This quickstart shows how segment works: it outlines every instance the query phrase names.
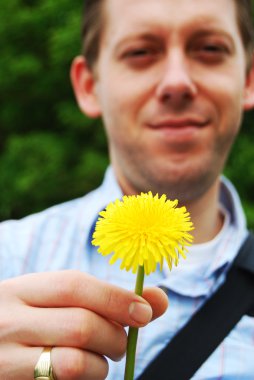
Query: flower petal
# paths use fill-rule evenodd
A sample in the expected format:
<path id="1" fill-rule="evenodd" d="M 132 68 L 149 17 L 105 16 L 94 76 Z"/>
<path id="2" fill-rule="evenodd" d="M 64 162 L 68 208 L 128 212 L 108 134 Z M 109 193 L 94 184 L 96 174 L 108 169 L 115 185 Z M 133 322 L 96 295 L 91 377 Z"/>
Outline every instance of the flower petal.
<path id="1" fill-rule="evenodd" d="M 160 197 L 157 193 L 154 197 L 151 191 L 135 196 L 124 196 L 121 201 L 117 200 L 113 203 L 109 204 L 104 211 L 100 212 L 93 236 L 92 244 L 99 247 L 97 251 L 103 255 L 112 254 L 110 264 L 115 263 L 118 259 L 122 259 L 121 269 L 131 270 L 135 273 L 139 266 L 144 266 L 146 275 L 156 270 L 157 264 L 162 268 L 165 259 L 171 270 L 173 265 L 177 265 L 179 260 L 179 255 L 185 258 L 187 250 L 185 247 L 190 245 L 193 239 L 192 235 L 189 232 L 194 229 L 190 217 L 185 207 L 177 207 L 178 201 L 167 200 L 166 195 Z"/>

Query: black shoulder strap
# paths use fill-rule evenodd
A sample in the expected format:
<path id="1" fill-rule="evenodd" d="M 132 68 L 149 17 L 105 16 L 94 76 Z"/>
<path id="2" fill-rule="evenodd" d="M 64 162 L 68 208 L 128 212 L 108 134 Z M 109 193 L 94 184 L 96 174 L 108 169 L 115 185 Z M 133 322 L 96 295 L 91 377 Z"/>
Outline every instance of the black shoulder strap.
<path id="1" fill-rule="evenodd" d="M 248 314 L 249 310 L 254 307 L 254 236 L 251 232 L 242 246 L 236 258 L 227 275 L 227 279 L 219 288 L 194 315 L 186 325 L 180 330 L 166 347 L 145 370 L 138 380 L 189 380 L 220 343 L 228 334 L 241 318 L 243 314 Z"/>

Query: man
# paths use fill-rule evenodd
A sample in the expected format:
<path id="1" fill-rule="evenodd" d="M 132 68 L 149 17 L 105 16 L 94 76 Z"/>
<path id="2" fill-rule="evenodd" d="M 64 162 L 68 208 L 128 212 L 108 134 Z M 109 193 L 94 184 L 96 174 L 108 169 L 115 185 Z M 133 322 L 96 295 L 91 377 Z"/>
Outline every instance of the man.
<path id="1" fill-rule="evenodd" d="M 52 347 L 51 363 L 57 380 L 123 379 L 124 361 L 114 363 L 123 356 L 126 346 L 125 325 L 144 326 L 153 318 L 164 315 L 140 331 L 135 377 L 139 376 L 148 364 L 224 280 L 226 272 L 247 234 L 244 215 L 236 192 L 231 184 L 220 175 L 233 142 L 239 131 L 243 111 L 254 108 L 253 30 L 250 24 L 250 1 L 236 0 L 128 0 L 88 0 L 84 28 L 84 57 L 76 57 L 71 68 L 72 82 L 80 108 L 87 116 L 96 117 L 102 115 L 107 133 L 111 163 L 101 187 L 85 197 L 50 209 L 22 220 L 3 223 L 1 227 L 1 264 L 3 281 L 0 286 L 0 378 L 6 380 L 32 380 L 35 365 L 44 347 Z M 147 288 L 142 299 L 122 288 L 133 289 L 134 275 L 109 266 L 107 258 L 101 257 L 90 243 L 98 213 L 111 201 L 124 195 L 150 191 L 176 198 L 190 211 L 195 226 L 194 235 L 195 242 L 186 260 L 170 273 L 165 269 L 147 277 L 146 284 L 166 288 L 167 297 L 157 288 Z M 197 372 L 192 379 L 253 379 L 254 331 L 254 320 L 246 315 Z M 64 269 L 80 269 L 81 271 L 60 271 Z M 171 306 L 166 312 L 168 296 Z M 50 272 L 38 273 L 20 276 L 29 272 Z M 109 375 L 105 357 L 109 359 Z"/>

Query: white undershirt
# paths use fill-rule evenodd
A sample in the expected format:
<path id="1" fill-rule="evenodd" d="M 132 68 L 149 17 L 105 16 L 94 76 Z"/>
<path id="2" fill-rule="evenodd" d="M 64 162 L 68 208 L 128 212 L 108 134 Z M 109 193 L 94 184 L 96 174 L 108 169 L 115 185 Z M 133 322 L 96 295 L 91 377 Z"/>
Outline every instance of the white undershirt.
<path id="1" fill-rule="evenodd" d="M 220 252 L 223 242 L 227 241 L 230 234 L 232 234 L 232 227 L 230 223 L 230 213 L 222 206 L 220 206 L 220 210 L 224 218 L 223 225 L 219 233 L 215 237 L 215 238 L 208 242 L 200 244 L 195 244 L 188 249 L 187 257 L 186 259 L 180 258 L 179 265 L 170 271 L 167 265 L 164 265 L 163 271 L 166 278 L 165 285 L 175 291 L 187 294 L 188 295 L 191 286 L 192 287 L 191 292 L 193 296 L 193 285 L 195 289 L 194 293 L 197 295 L 205 293 L 209 284 L 209 274 L 212 269 L 215 268 L 219 261 L 220 257 Z"/>

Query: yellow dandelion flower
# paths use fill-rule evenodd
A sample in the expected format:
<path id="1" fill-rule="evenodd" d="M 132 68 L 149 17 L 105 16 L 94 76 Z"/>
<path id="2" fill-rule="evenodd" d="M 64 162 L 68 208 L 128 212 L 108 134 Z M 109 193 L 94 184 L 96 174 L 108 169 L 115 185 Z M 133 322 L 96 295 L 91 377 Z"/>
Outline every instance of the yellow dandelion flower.
<path id="1" fill-rule="evenodd" d="M 185 207 L 177 207 L 178 201 L 167 200 L 166 195 L 160 197 L 150 192 L 135 196 L 124 196 L 122 201 L 118 200 L 108 205 L 106 209 L 100 213 L 93 236 L 92 244 L 99 247 L 98 252 L 105 256 L 111 254 L 110 264 L 114 264 L 117 259 L 122 259 L 121 269 L 132 270 L 135 274 L 140 266 L 144 267 L 145 274 L 149 274 L 155 270 L 158 263 L 162 269 L 164 258 L 171 270 L 173 264 L 178 265 L 179 254 L 185 258 L 186 246 L 190 245 L 192 241 L 192 235 L 188 232 L 193 229 L 193 225 L 190 219 L 190 216 Z"/>

